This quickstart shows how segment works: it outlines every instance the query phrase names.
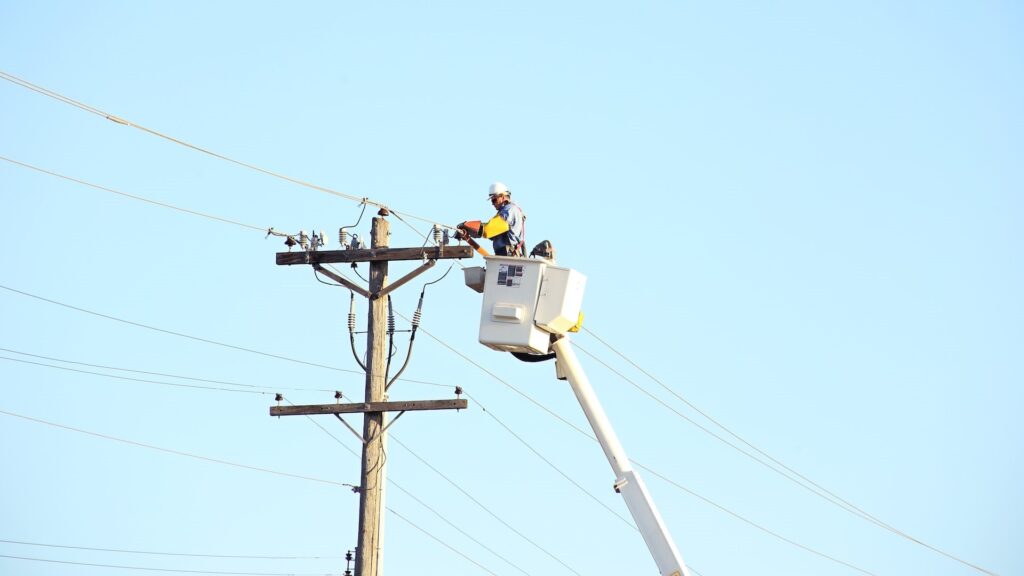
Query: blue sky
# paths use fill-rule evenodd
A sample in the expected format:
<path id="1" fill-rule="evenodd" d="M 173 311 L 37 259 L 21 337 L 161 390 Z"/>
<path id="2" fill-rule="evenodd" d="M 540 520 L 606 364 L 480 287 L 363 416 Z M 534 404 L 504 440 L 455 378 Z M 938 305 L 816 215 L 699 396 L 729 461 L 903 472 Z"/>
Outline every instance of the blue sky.
<path id="1" fill-rule="evenodd" d="M 1022 261 L 1022 10 L 1014 2 L 534 3 L 6 2 L 0 2 L 0 173 L 6 245 L 0 277 L 0 455 L 0 573 L 81 575 L 137 568 L 261 574 L 340 574 L 355 539 L 358 497 L 343 485 L 359 482 L 358 442 L 336 419 L 269 418 L 275 391 L 297 404 L 332 402 L 334 389 L 359 399 L 364 384 L 347 346 L 348 291 L 319 284 L 308 269 L 273 264 L 282 243 L 259 230 L 336 229 L 359 219 L 359 203 L 239 166 L 51 98 L 10 81 L 18 78 L 155 131 L 275 173 L 446 225 L 489 216 L 486 186 L 502 179 L 528 214 L 528 245 L 550 238 L 562 263 L 587 275 L 586 330 L 573 341 L 629 455 L 638 463 L 683 556 L 698 574 L 1014 574 L 1024 570 L 1020 452 L 1024 327 Z M 459 267 L 427 289 L 421 334 L 393 399 L 449 398 L 458 384 L 472 397 L 468 411 L 407 414 L 391 429 L 384 571 L 396 574 L 655 574 L 655 567 L 611 484 L 614 479 L 569 389 L 547 364 L 525 364 L 477 344 L 480 296 L 463 286 Z M 391 246 L 420 246 L 430 224 L 411 218 L 392 222 Z M 234 223 L 169 209 L 33 170 L 12 161 Z M 396 309 L 411 318 L 422 282 L 396 291 Z M 393 279 L 414 266 L 394 264 Z M 421 278 L 437 280 L 447 263 Z"/>

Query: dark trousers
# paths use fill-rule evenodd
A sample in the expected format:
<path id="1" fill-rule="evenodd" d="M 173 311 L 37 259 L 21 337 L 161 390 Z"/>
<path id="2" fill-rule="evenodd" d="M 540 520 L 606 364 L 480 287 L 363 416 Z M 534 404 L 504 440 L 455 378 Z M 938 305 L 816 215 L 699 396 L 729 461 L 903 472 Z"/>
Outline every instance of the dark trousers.
<path id="1" fill-rule="evenodd" d="M 516 256 L 520 257 L 524 256 L 523 251 L 521 244 L 516 246 L 510 246 L 494 247 L 495 255 L 500 256 Z"/>

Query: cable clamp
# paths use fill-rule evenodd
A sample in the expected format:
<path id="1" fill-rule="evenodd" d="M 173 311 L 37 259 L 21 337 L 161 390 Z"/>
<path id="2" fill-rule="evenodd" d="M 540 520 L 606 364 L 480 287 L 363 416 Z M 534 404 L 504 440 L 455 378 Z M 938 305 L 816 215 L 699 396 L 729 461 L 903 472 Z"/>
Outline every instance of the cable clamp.
<path id="1" fill-rule="evenodd" d="M 625 478 L 620 478 L 613 484 L 613 488 L 616 493 L 621 493 L 621 489 L 626 486 L 630 482 Z"/>

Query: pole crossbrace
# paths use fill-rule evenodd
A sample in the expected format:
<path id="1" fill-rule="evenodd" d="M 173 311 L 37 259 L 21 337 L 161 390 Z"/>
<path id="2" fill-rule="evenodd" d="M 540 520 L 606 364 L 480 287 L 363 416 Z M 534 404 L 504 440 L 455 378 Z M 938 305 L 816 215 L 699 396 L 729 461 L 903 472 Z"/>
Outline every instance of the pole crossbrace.
<path id="1" fill-rule="evenodd" d="M 335 417 L 340 421 L 359 439 L 361 443 L 365 444 L 367 442 L 358 431 L 354 428 L 343 418 L 342 418 L 340 414 L 334 413 Z"/>

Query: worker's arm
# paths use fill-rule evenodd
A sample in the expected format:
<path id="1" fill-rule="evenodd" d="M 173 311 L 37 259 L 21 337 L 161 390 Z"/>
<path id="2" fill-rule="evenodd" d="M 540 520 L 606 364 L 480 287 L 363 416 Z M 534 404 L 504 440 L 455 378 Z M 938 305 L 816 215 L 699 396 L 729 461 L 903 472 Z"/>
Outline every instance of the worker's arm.
<path id="1" fill-rule="evenodd" d="M 506 232 L 510 229 L 508 222 L 499 214 L 485 223 L 478 221 L 466 221 L 461 223 L 457 226 L 457 230 L 462 232 L 471 237 L 477 238 L 481 237 L 489 239 Z"/>
<path id="2" fill-rule="evenodd" d="M 484 238 L 492 238 L 506 232 L 510 229 L 508 222 L 499 214 L 496 215 L 490 220 L 482 225 L 481 234 Z"/>

